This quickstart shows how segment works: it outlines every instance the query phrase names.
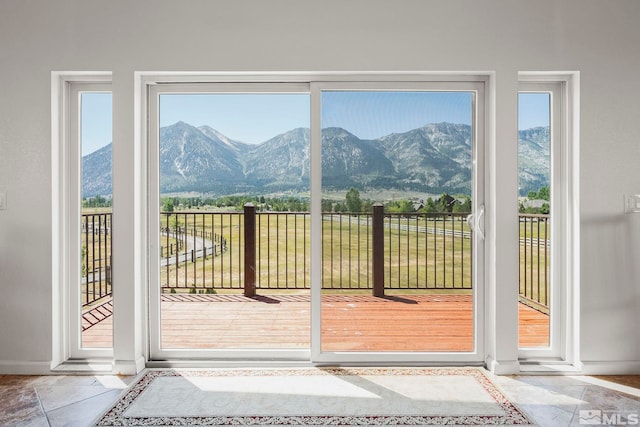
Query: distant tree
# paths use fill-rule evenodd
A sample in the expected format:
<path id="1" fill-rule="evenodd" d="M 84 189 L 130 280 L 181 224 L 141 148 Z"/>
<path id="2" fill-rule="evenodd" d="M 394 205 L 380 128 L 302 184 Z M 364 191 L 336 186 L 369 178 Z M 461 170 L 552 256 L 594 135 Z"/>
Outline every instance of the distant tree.
<path id="1" fill-rule="evenodd" d="M 454 203 L 452 212 L 469 213 L 471 212 L 471 200 L 469 197 L 465 197 L 465 201 L 461 203 L 460 202 L 456 200 L 456 203 Z"/>
<path id="2" fill-rule="evenodd" d="M 351 188 L 346 194 L 346 198 L 345 202 L 346 210 L 347 212 L 358 213 L 362 212 L 362 202 L 359 191 L 355 188 Z"/>
<path id="3" fill-rule="evenodd" d="M 543 214 L 549 214 L 550 212 L 550 207 L 549 203 L 543 203 L 540 209 L 540 213 Z"/>
<path id="4" fill-rule="evenodd" d="M 174 206 L 173 199 L 169 198 L 165 198 L 163 201 L 162 210 L 164 212 L 174 212 Z"/>
<path id="5" fill-rule="evenodd" d="M 422 210 L 426 213 L 434 213 L 438 212 L 438 209 L 435 202 L 430 196 L 426 201 L 425 205 Z"/>
<path id="6" fill-rule="evenodd" d="M 550 199 L 550 190 L 548 186 L 547 186 L 540 188 L 537 195 L 538 199 L 549 201 Z"/>
<path id="7" fill-rule="evenodd" d="M 521 202 L 519 206 L 519 213 L 536 214 L 550 214 L 550 203 L 544 203 L 539 207 L 525 207 L 526 202 L 524 203 Z M 544 186 L 537 191 L 529 191 L 527 198 L 529 200 L 543 200 L 549 202 L 550 200 L 550 190 L 548 186 Z"/>
<path id="8" fill-rule="evenodd" d="M 112 203 L 111 199 L 108 199 L 103 196 L 98 195 L 96 196 L 82 199 L 82 208 L 94 208 L 107 207 L 111 207 Z"/>
<path id="9" fill-rule="evenodd" d="M 326 199 L 322 199 L 321 204 L 321 208 L 322 212 L 332 212 L 333 210 L 333 204 L 331 200 Z"/>
<path id="10" fill-rule="evenodd" d="M 386 206 L 386 211 L 390 213 L 410 213 L 414 212 L 413 203 L 405 198 L 400 200 L 396 200 L 389 202 Z"/>
<path id="11" fill-rule="evenodd" d="M 293 212 L 300 212 L 307 211 L 308 209 L 308 203 L 300 199 L 294 197 L 290 197 L 287 201 L 287 207 L 288 211 Z"/>
<path id="12" fill-rule="evenodd" d="M 462 207 L 461 211 L 464 212 L 471 212 L 472 210 L 472 201 L 470 197 L 466 197 L 464 202 L 462 203 L 461 207 Z"/>

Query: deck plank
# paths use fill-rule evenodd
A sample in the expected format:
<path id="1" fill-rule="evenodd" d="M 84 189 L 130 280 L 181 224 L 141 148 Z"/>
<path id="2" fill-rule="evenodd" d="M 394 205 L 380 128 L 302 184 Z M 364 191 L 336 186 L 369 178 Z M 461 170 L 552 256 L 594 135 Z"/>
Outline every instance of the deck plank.
<path id="1" fill-rule="evenodd" d="M 470 295 L 446 295 L 400 295 L 383 299 L 365 295 L 324 295 L 322 303 L 322 351 L 473 351 L 473 303 Z M 287 349 L 310 348 L 310 304 L 308 295 L 267 295 L 253 299 L 238 295 L 179 295 L 165 294 L 162 301 L 162 347 L 170 348 L 220 349 L 224 348 Z M 548 346 L 549 328 L 549 316 L 519 303 L 519 347 Z M 83 346 L 89 348 L 110 347 L 112 338 L 112 317 L 108 317 L 82 333 Z"/>

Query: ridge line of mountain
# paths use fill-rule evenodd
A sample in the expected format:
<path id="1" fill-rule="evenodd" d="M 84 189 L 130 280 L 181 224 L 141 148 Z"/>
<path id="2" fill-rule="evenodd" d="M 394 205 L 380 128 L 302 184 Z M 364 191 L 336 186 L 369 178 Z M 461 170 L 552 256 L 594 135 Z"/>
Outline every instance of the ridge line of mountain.
<path id="1" fill-rule="evenodd" d="M 420 191 L 430 194 L 450 193 L 471 194 L 471 166 L 472 162 L 471 125 L 442 122 L 429 124 L 406 132 L 394 133 L 375 139 L 365 140 L 342 128 L 326 128 L 322 130 L 322 188 L 332 190 L 342 190 L 350 188 Z M 231 139 L 210 126 L 194 126 L 184 122 L 160 128 L 160 188 L 162 193 L 196 192 L 217 195 L 243 193 L 308 192 L 310 171 L 310 132 L 308 128 L 297 128 L 275 136 L 262 143 L 253 145 Z M 548 182 L 548 126 L 519 131 L 520 170 L 521 190 L 536 189 Z M 111 194 L 111 144 L 83 157 L 83 197 Z"/>

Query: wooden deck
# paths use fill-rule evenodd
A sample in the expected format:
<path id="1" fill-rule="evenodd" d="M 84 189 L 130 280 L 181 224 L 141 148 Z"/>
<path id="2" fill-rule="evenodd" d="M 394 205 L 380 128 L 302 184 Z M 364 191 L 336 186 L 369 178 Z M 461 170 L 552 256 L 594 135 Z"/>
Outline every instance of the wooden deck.
<path id="1" fill-rule="evenodd" d="M 324 295 L 322 301 L 322 351 L 473 351 L 473 316 L 471 295 L 438 295 L 408 295 L 380 298 L 364 295 Z M 310 348 L 310 299 L 308 295 L 267 295 L 249 298 L 239 295 L 201 295 L 163 294 L 162 299 L 162 347 L 168 349 L 192 348 L 197 349 L 245 348 L 262 349 L 291 349 Z M 548 342 L 549 316 L 519 303 L 520 347 L 546 346 Z M 83 347 L 111 347 L 112 317 L 108 316 L 82 333 Z"/>

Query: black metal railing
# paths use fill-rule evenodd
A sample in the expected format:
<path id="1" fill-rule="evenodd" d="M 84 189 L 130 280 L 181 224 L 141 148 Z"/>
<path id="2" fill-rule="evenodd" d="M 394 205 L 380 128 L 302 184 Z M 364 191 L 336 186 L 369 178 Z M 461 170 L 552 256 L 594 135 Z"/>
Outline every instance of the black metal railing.
<path id="1" fill-rule="evenodd" d="M 310 215 L 306 212 L 257 212 L 249 205 L 244 212 L 162 212 L 160 224 L 161 246 L 160 250 L 161 282 L 165 292 L 211 293 L 226 289 L 242 289 L 249 295 L 261 289 L 309 289 Z M 366 214 L 322 213 L 322 289 L 372 290 L 375 295 L 384 295 L 385 290 L 421 289 L 430 290 L 469 290 L 473 289 L 472 276 L 471 233 L 465 221 L 466 213 L 384 213 L 381 206 Z M 520 258 L 519 291 L 521 301 L 547 313 L 550 302 L 550 238 L 549 215 L 520 214 Z M 82 305 L 87 306 L 111 295 L 111 213 L 82 214 Z"/>
<path id="2" fill-rule="evenodd" d="M 94 214 L 82 214 L 81 225 L 81 244 L 82 248 L 81 261 L 81 300 L 82 306 L 89 306 L 112 294 L 112 271 L 111 267 L 112 255 L 112 247 L 111 243 L 112 237 L 112 213 L 96 213 Z"/>
<path id="3" fill-rule="evenodd" d="M 254 206 L 246 206 L 244 213 L 162 212 L 161 229 L 163 243 L 161 266 L 162 270 L 161 279 L 165 292 L 213 293 L 217 289 L 242 289 L 249 295 L 260 289 L 308 289 L 310 285 L 309 253 L 310 249 L 310 214 L 303 212 L 276 212 L 256 213 Z M 383 294 L 385 289 L 451 289 L 472 290 L 471 233 L 466 225 L 464 213 L 425 214 L 384 214 L 381 206 L 371 214 L 324 213 L 322 219 L 322 288 L 329 289 L 374 290 L 376 294 Z M 174 252 L 163 248 L 183 248 Z"/>
<path id="4" fill-rule="evenodd" d="M 269 212 L 256 214 L 256 239 L 255 243 L 256 265 L 256 289 L 308 289 L 310 285 L 309 255 L 310 251 L 310 219 L 308 213 L 276 213 Z M 254 214 L 250 209 L 246 209 L 245 214 L 250 215 Z M 249 253 L 253 250 L 247 245 L 245 252 Z"/>
<path id="5" fill-rule="evenodd" d="M 472 278 L 471 234 L 465 220 L 467 213 L 425 213 L 391 214 L 376 211 L 372 214 L 323 214 L 323 289 L 374 289 L 378 286 L 377 294 L 384 294 L 383 289 L 393 290 L 408 289 L 451 289 L 472 290 Z"/>
<path id="6" fill-rule="evenodd" d="M 160 229 L 161 282 L 163 288 L 174 291 L 187 289 L 195 293 L 209 293 L 216 289 L 235 289 L 242 278 L 242 269 L 238 268 L 243 259 L 242 242 L 244 238 L 244 214 L 235 212 L 229 213 L 195 212 L 161 212 Z"/>
<path id="7" fill-rule="evenodd" d="M 550 219 L 548 214 L 519 214 L 520 235 L 519 278 L 519 293 L 520 301 L 546 313 L 549 313 L 550 297 L 550 237 Z"/>

